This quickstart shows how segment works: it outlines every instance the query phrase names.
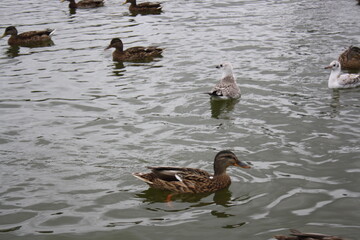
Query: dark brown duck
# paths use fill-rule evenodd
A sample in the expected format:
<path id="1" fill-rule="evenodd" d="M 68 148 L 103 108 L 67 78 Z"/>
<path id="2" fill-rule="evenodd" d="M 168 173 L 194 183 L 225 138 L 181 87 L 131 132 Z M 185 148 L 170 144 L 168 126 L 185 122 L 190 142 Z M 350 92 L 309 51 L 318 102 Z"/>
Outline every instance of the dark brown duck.
<path id="1" fill-rule="evenodd" d="M 162 8 L 160 3 L 152 2 L 146 2 L 137 4 L 136 0 L 126 0 L 123 4 L 131 3 L 130 4 L 129 11 L 133 13 L 147 14 L 157 14 L 162 12 Z"/>
<path id="2" fill-rule="evenodd" d="M 52 29 L 48 29 L 39 31 L 33 31 L 25 32 L 20 34 L 19 35 L 17 30 L 14 26 L 10 26 L 6 28 L 4 33 L 1 38 L 6 37 L 4 36 L 10 35 L 10 37 L 8 40 L 8 44 L 12 46 L 33 46 L 42 45 L 47 46 L 52 44 L 51 37 L 51 35 L 56 31 Z"/>
<path id="3" fill-rule="evenodd" d="M 110 44 L 106 49 L 112 48 L 116 48 L 112 55 L 114 61 L 133 61 L 150 60 L 155 57 L 160 57 L 162 53 L 162 49 L 157 47 L 132 47 L 125 50 L 123 49 L 123 45 L 122 41 L 118 38 L 113 38 L 115 39 L 112 39 Z"/>
<path id="4" fill-rule="evenodd" d="M 73 9 L 80 8 L 95 8 L 104 6 L 104 0 L 83 0 L 76 3 L 75 0 L 61 0 L 61 2 L 68 1 L 69 3 L 69 8 Z"/>
<path id="5" fill-rule="evenodd" d="M 360 70 L 360 49 L 359 47 L 351 46 L 347 49 L 339 56 L 338 61 L 340 62 L 342 69 L 353 70 Z"/>
<path id="6" fill-rule="evenodd" d="M 133 176 L 145 182 L 154 188 L 171 191 L 177 193 L 200 193 L 213 192 L 227 187 L 231 184 L 231 180 L 229 176 L 226 172 L 227 167 L 232 166 L 246 168 L 250 168 L 250 166 L 244 162 L 240 161 L 233 152 L 226 150 L 220 152 L 215 156 L 214 163 L 214 175 L 209 174 L 208 172 L 200 169 L 176 167 L 147 167 L 152 171 L 149 173 L 133 173 Z"/>

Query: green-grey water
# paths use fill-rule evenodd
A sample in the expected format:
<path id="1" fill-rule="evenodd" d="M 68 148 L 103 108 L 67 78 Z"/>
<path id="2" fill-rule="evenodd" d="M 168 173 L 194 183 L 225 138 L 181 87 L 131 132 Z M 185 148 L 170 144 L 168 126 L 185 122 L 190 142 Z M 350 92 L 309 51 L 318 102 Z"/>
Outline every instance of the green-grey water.
<path id="1" fill-rule="evenodd" d="M 297 1 L 260 0 L 256 1 L 163 1 L 163 13 L 159 15 L 131 15 L 120 0 L 108 0 L 103 8 L 78 10 L 71 14 L 66 4 L 59 1 L 1 0 L 1 35 L 6 26 L 15 25 L 20 32 L 56 27 L 53 47 L 15 48 L 7 45 L 7 37 L 0 41 L 0 239 L 175 239 L 239 239 L 268 240 L 278 234 L 287 234 L 289 228 L 337 235 L 356 240 L 360 232 L 360 191 L 359 187 L 360 161 L 360 89 L 334 91 L 327 88 L 328 71 L 322 69 L 350 45 L 360 46 L 360 8 L 355 0 Z M 212 162 L 216 152 L 229 148 L 240 158 L 253 164 L 251 169 L 228 168 L 233 184 L 228 188 L 212 194 L 174 196 L 172 203 L 164 203 L 167 193 L 154 190 L 132 176 L 132 172 L 145 171 L 145 166 L 154 165 L 188 166 L 212 171 Z M 114 63 L 111 58 L 112 50 L 104 50 L 113 37 L 120 37 L 126 47 L 155 45 L 164 48 L 163 57 L 144 63 Z M 215 66 L 225 60 L 231 62 L 242 92 L 241 101 L 211 102 L 206 94 L 221 77 Z"/>

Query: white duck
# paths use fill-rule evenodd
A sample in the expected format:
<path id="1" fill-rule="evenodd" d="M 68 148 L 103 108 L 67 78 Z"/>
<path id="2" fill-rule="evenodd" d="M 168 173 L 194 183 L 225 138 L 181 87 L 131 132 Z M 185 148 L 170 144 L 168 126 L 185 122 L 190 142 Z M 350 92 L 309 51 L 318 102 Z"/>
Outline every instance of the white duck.
<path id="1" fill-rule="evenodd" d="M 223 70 L 222 78 L 221 78 L 220 82 L 216 84 L 213 88 L 208 94 L 213 97 L 228 98 L 240 98 L 241 94 L 240 88 L 237 85 L 235 77 L 233 73 L 233 68 L 230 62 L 225 62 L 215 67 Z"/>
<path id="2" fill-rule="evenodd" d="M 351 88 L 360 86 L 360 75 L 358 74 L 341 74 L 341 64 L 337 61 L 336 60 L 331 62 L 329 66 L 325 67 L 325 69 L 331 69 L 331 71 L 330 76 L 328 82 L 328 87 L 331 88 Z"/>

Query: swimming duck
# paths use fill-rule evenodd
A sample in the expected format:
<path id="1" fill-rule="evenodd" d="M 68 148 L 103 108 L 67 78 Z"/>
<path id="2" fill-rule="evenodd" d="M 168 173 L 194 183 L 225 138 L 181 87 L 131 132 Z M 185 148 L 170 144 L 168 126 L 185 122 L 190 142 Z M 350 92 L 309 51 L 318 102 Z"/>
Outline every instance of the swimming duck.
<path id="1" fill-rule="evenodd" d="M 317 240 L 315 239 L 322 240 L 343 240 L 345 239 L 340 237 L 328 235 L 317 233 L 303 233 L 297 230 L 291 229 L 291 236 L 277 235 L 273 237 L 279 240 Z"/>
<path id="2" fill-rule="evenodd" d="M 10 34 L 10 38 L 8 40 L 8 44 L 12 46 L 30 46 L 43 45 L 43 44 L 47 45 L 51 45 L 52 41 L 51 40 L 51 36 L 56 31 L 52 29 L 48 29 L 39 31 L 33 31 L 25 32 L 20 34 L 19 35 L 17 30 L 14 26 L 10 26 L 6 28 L 4 34 L 0 37 L 2 38 Z"/>
<path id="3" fill-rule="evenodd" d="M 211 91 L 208 94 L 213 97 L 228 98 L 234 98 L 232 99 L 240 98 L 241 94 L 240 88 L 237 85 L 235 77 L 233 73 L 233 68 L 230 62 L 225 62 L 215 67 L 222 70 L 223 72 L 222 77 L 219 83 L 215 85 Z"/>
<path id="4" fill-rule="evenodd" d="M 67 1 L 71 2 L 69 4 L 69 8 L 73 9 L 80 8 L 95 8 L 104 6 L 104 0 L 82 0 L 76 3 L 75 0 L 61 0 L 61 2 Z"/>
<path id="5" fill-rule="evenodd" d="M 342 67 L 342 69 L 355 70 L 360 70 L 360 49 L 359 47 L 351 46 L 341 54 L 338 59 Z"/>
<path id="6" fill-rule="evenodd" d="M 138 4 L 137 5 L 136 0 L 126 0 L 123 4 L 131 3 L 130 4 L 129 11 L 133 13 L 140 13 L 144 14 L 148 13 L 152 14 L 161 13 L 162 9 L 161 4 L 159 3 L 146 2 Z"/>
<path id="7" fill-rule="evenodd" d="M 112 55 L 114 61 L 138 61 L 143 60 L 150 59 L 161 56 L 162 50 L 161 48 L 153 47 L 132 47 L 125 50 L 123 50 L 123 45 L 122 41 L 118 38 L 113 38 L 115 39 L 112 39 L 110 44 L 106 49 L 112 48 L 116 48 Z"/>
<path id="8" fill-rule="evenodd" d="M 360 75 L 356 74 L 341 74 L 341 64 L 337 61 L 335 60 L 330 63 L 330 65 L 325 67 L 325 69 L 331 69 L 330 77 L 329 78 L 328 83 L 328 87 L 331 88 L 351 88 L 355 87 L 360 86 Z"/>
<path id="9" fill-rule="evenodd" d="M 245 168 L 251 168 L 248 164 L 239 160 L 233 152 L 227 150 L 223 150 L 216 155 L 214 161 L 214 176 L 205 171 L 200 169 L 177 167 L 147 167 L 152 171 L 149 173 L 133 173 L 133 176 L 145 182 L 154 188 L 171 191 L 177 193 L 200 193 L 213 192 L 227 187 L 232 183 L 230 178 L 226 173 L 227 166 L 235 166 Z"/>

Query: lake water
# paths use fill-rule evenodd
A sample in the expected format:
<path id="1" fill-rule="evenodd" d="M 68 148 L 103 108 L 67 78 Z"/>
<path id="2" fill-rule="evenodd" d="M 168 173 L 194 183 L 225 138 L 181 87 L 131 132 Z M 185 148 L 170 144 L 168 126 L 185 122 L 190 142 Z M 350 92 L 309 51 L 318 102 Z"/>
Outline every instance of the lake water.
<path id="1" fill-rule="evenodd" d="M 8 36 L 0 41 L 0 239 L 23 239 L 43 240 L 70 239 L 196 239 L 200 238 L 233 240 L 237 239 L 268 240 L 278 234 L 287 234 L 289 228 L 342 236 L 353 240 L 359 238 L 360 228 L 360 89 L 334 91 L 327 88 L 328 70 L 322 69 L 350 45 L 360 46 L 360 8 L 355 0 L 334 1 L 284 0 L 164 1 L 162 15 L 131 15 L 120 0 L 108 0 L 103 8 L 78 10 L 71 15 L 66 4 L 56 0 L 1 0 L 1 35 L 6 26 L 15 25 L 20 32 L 56 27 L 53 46 L 37 48 L 11 48 L 7 43 Z M 145 166 L 164 165 L 196 167 L 211 171 L 215 153 L 229 148 L 240 158 L 253 164 L 251 169 L 228 168 L 233 182 L 229 188 L 212 194 L 175 196 L 170 204 L 164 202 L 168 193 L 151 189 L 146 184 L 131 176 L 132 172 L 145 171 Z M 111 50 L 104 50 L 113 37 L 121 37 L 125 47 L 154 45 L 164 48 L 163 57 L 144 63 L 116 63 L 112 61 Z M 231 62 L 243 95 L 240 101 L 211 101 L 206 94 L 221 77 L 215 66 L 225 60 Z"/>

